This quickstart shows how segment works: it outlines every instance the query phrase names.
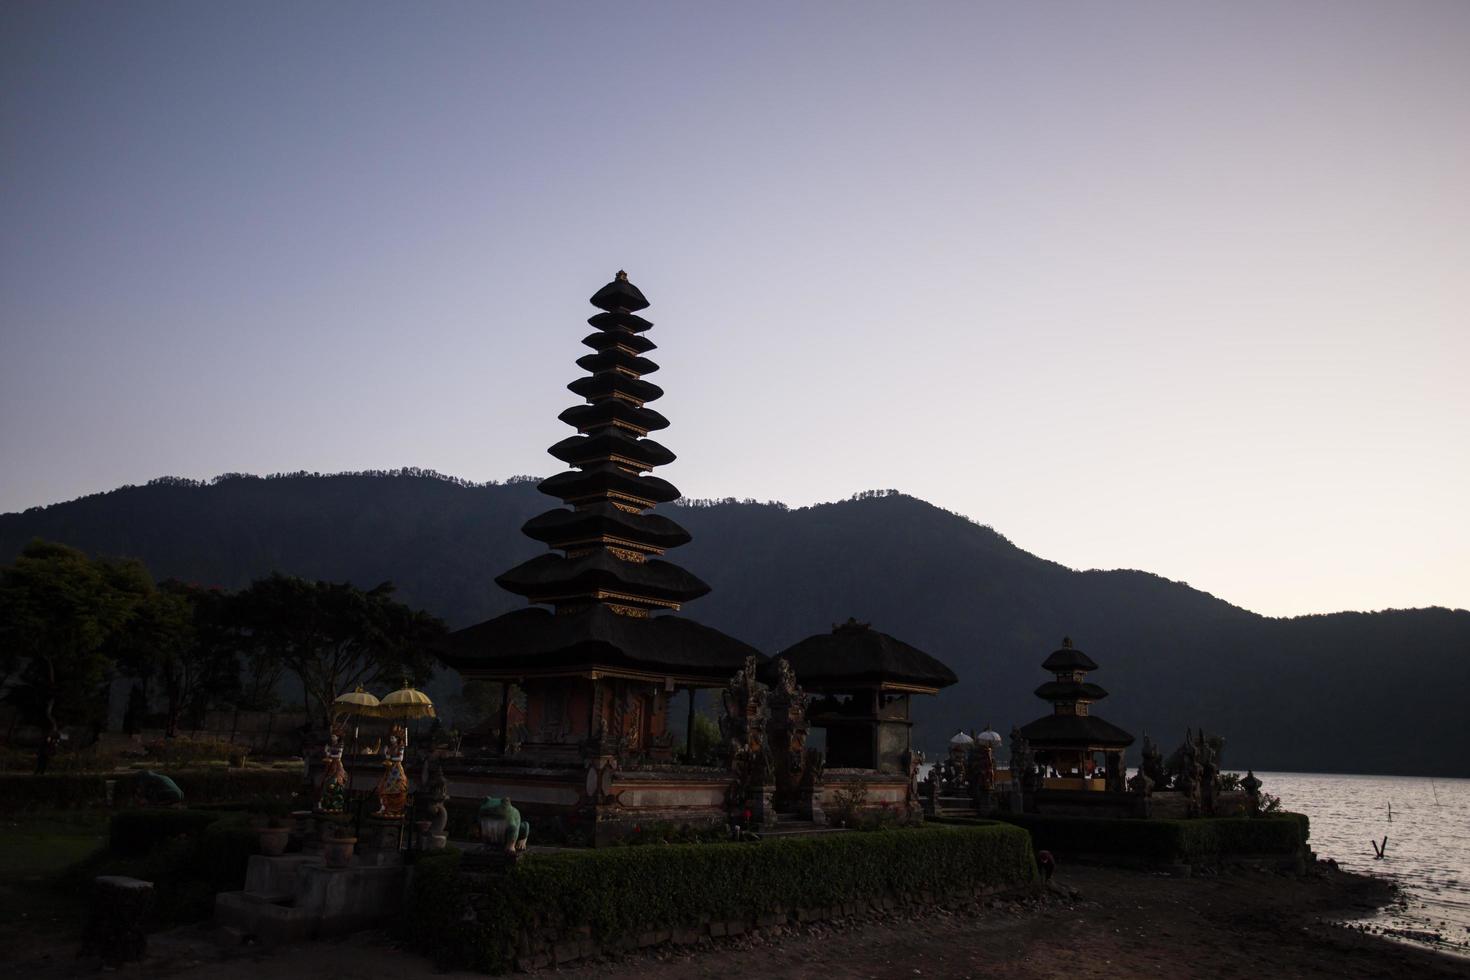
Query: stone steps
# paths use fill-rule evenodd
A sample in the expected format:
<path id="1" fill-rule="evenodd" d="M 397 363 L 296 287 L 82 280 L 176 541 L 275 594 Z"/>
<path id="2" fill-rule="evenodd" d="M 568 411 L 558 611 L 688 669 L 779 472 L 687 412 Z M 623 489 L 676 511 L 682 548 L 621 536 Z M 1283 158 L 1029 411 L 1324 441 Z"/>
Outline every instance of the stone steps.
<path id="1" fill-rule="evenodd" d="M 249 859 L 246 890 L 216 894 L 214 923 L 223 931 L 271 945 L 345 934 L 378 924 L 394 915 L 401 904 L 405 870 L 397 851 L 387 855 L 359 855 L 348 868 L 327 868 L 319 856 L 297 855 L 270 856 L 254 855 Z"/>
<path id="2" fill-rule="evenodd" d="M 780 837 L 811 836 L 821 834 L 846 832 L 844 828 L 837 828 L 815 823 L 809 820 L 800 820 L 780 818 L 776 823 L 770 824 L 760 832 L 760 836 L 764 839 Z"/>

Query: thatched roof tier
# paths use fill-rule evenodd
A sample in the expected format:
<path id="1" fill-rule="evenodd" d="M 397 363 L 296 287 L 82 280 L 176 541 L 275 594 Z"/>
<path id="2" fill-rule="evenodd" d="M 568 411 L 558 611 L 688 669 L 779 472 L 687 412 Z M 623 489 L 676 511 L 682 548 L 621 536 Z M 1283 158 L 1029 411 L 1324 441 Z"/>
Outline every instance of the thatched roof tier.
<path id="1" fill-rule="evenodd" d="M 557 548 L 603 539 L 629 541 L 657 549 L 673 548 L 688 542 L 692 536 L 672 519 L 654 513 L 632 514 L 618 508 L 607 502 L 597 502 L 575 510 L 559 509 L 550 510 L 528 521 L 521 529 L 527 536 Z"/>
<path id="2" fill-rule="evenodd" d="M 669 675 L 677 682 L 705 686 L 723 686 L 751 655 L 763 662 L 766 658 L 754 648 L 719 631 L 681 616 L 630 617 L 619 615 L 600 605 L 557 615 L 536 607 L 518 610 L 451 634 L 440 643 L 440 657 L 468 677 L 496 677 L 512 679 L 557 674 L 638 672 Z"/>
<path id="3" fill-rule="evenodd" d="M 931 693 L 958 682 L 958 678 L 949 667 L 930 655 L 896 638 L 850 619 L 846 624 L 835 626 L 831 632 L 811 636 L 782 651 L 778 656 L 788 661 L 805 690 L 836 691 L 879 686 L 913 689 L 922 693 Z"/>
<path id="4" fill-rule="evenodd" d="M 598 329 L 608 333 L 626 333 L 635 334 L 645 332 L 651 328 L 654 323 L 632 313 L 624 311 L 610 311 L 593 315 L 588 318 L 587 322 Z"/>
<path id="5" fill-rule="evenodd" d="M 575 361 L 578 367 L 593 373 L 618 370 L 641 376 L 657 371 L 660 367 L 650 359 L 626 352 L 615 347 L 609 347 L 596 353 L 585 355 Z"/>
<path id="6" fill-rule="evenodd" d="M 670 562 L 655 559 L 644 561 L 623 560 L 603 548 L 575 556 L 545 554 L 518 565 L 494 579 L 500 586 L 535 603 L 567 603 L 580 596 L 635 606 L 674 606 L 709 593 L 710 587 L 696 576 Z"/>
<path id="7" fill-rule="evenodd" d="M 1126 748 L 1135 740 L 1131 734 L 1095 715 L 1054 714 L 1046 716 L 1021 727 L 1020 731 L 1033 748 L 1043 749 L 1052 748 Z"/>
<path id="8" fill-rule="evenodd" d="M 545 494 L 571 502 L 618 496 L 644 502 L 646 506 L 678 499 L 681 492 L 667 481 L 657 477 L 636 475 L 615 464 L 609 462 L 590 465 L 579 471 L 566 471 L 543 480 L 537 487 Z"/>
<path id="9" fill-rule="evenodd" d="M 657 411 L 628 403 L 620 399 L 610 398 L 597 403 L 574 406 L 560 413 L 559 419 L 583 432 L 616 424 L 636 430 L 640 433 L 668 428 L 669 421 Z"/>
<path id="10" fill-rule="evenodd" d="M 1078 670 L 1089 671 L 1098 669 L 1098 665 L 1090 658 L 1080 650 L 1073 648 L 1070 637 L 1064 637 L 1062 647 L 1050 654 L 1042 665 L 1043 669 L 1054 672 L 1062 672 Z"/>
<path id="11" fill-rule="evenodd" d="M 584 338 L 580 343 L 597 351 L 604 351 L 623 347 L 640 354 L 649 352 L 657 348 L 656 344 L 644 336 L 623 332 L 597 332 Z"/>
<path id="12" fill-rule="evenodd" d="M 626 273 L 620 270 L 613 280 L 597 291 L 590 299 L 591 304 L 599 309 L 610 312 L 626 311 L 635 312 L 648 307 L 649 303 L 640 290 L 629 281 Z"/>
<path id="13" fill-rule="evenodd" d="M 598 401 L 609 398 L 618 397 L 641 404 L 658 399 L 663 396 L 663 389 L 653 383 L 612 371 L 605 372 L 576 379 L 566 386 L 571 392 L 590 401 Z"/>
<path id="14" fill-rule="evenodd" d="M 646 469 L 670 463 L 676 459 L 676 455 L 662 445 L 650 439 L 639 439 L 619 428 L 605 428 L 589 436 L 572 436 L 554 445 L 547 451 L 554 457 L 570 465 L 579 465 L 619 460 L 635 462 Z"/>
<path id="15" fill-rule="evenodd" d="M 1037 697 L 1050 701 L 1085 702 L 1094 702 L 1107 697 L 1109 693 L 1098 685 L 1089 682 L 1071 681 L 1049 681 L 1038 687 L 1034 692 Z"/>

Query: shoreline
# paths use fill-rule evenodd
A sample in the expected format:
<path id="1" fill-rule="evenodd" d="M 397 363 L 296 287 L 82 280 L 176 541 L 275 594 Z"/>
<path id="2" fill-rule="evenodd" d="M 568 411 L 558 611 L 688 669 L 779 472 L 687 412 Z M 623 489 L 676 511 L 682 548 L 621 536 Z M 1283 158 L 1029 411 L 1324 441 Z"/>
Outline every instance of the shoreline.
<path id="1" fill-rule="evenodd" d="M 1187 878 L 1095 866 L 1062 866 L 1045 893 L 790 926 L 776 926 L 739 937 L 703 940 L 690 946 L 666 946 L 536 971 L 565 980 L 673 980 L 753 975 L 773 980 L 893 980 L 917 977 L 979 977 L 1018 980 L 1063 977 L 1085 980 L 1155 977 L 1208 980 L 1257 976 L 1359 978 L 1470 978 L 1470 959 L 1368 931 L 1366 921 L 1393 901 L 1397 887 L 1388 879 L 1318 866 L 1302 877 L 1250 870 Z M 259 980 L 260 975 L 339 977 L 372 976 L 380 980 L 478 977 L 478 973 L 437 971 L 431 961 L 381 932 L 271 949 L 250 945 L 221 945 L 219 932 L 204 924 L 150 936 L 149 958 L 127 969 L 134 977 L 188 980 Z M 93 974 L 96 965 L 74 958 L 74 947 L 58 945 L 46 955 L 7 962 L 5 974 L 43 979 Z"/>

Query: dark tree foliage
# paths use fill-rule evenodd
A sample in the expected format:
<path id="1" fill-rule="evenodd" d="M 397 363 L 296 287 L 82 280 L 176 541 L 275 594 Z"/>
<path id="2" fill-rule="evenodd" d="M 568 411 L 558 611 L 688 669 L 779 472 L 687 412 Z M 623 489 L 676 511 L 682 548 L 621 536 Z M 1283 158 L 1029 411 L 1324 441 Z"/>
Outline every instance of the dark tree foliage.
<path id="1" fill-rule="evenodd" d="M 0 659 L 9 689 L 6 696 L 18 704 L 29 720 L 41 727 L 49 739 L 55 739 L 64 724 L 94 724 L 105 710 L 106 698 L 101 696 L 112 663 L 105 649 L 134 620 L 137 610 L 154 588 L 140 562 L 94 559 L 73 547 L 37 540 L 26 545 L 12 564 L 0 570 Z"/>
<path id="2" fill-rule="evenodd" d="M 298 677 L 316 715 L 324 721 L 330 718 L 332 701 L 340 694 L 365 684 L 423 683 L 431 674 L 434 661 L 427 648 L 443 631 L 443 624 L 434 617 L 393 600 L 394 586 L 386 582 L 366 592 L 348 583 L 310 581 L 274 573 L 251 584 L 232 598 L 232 620 L 246 647 L 264 658 L 275 660 Z"/>
<path id="3" fill-rule="evenodd" d="M 991 529 L 900 493 L 869 491 L 843 502 L 804 508 L 737 502 L 662 508 L 695 536 L 676 559 L 715 588 L 681 613 L 773 652 L 853 615 L 948 662 L 962 683 L 914 706 L 919 744 L 932 753 L 955 728 L 1026 723 L 1049 709 L 1031 693 L 1046 677 L 1038 665 L 1066 633 L 1101 666 L 1089 679 L 1112 692 L 1094 710 L 1138 736 L 1147 731 L 1170 753 L 1190 726 L 1227 736 L 1226 767 L 1470 775 L 1470 726 L 1464 726 L 1461 693 L 1470 683 L 1470 611 L 1426 608 L 1271 620 L 1180 583 L 1139 571 L 1077 571 L 1027 553 Z M 237 590 L 277 569 L 314 580 L 398 583 L 398 598 L 462 628 L 524 604 L 492 583 L 495 575 L 545 550 L 519 533 L 521 524 L 554 504 L 528 480 L 468 486 L 421 474 L 236 477 L 199 485 L 131 487 L 21 514 L 0 515 L 0 561 L 38 535 L 102 553 L 138 555 L 160 574 Z"/>
<path id="4" fill-rule="evenodd" d="M 163 698 L 166 736 L 174 736 L 185 718 L 195 728 L 208 708 L 240 702 L 241 665 L 238 641 L 229 621 L 229 597 L 221 590 L 204 588 L 169 579 L 141 600 L 131 621 L 115 636 L 108 647 L 121 671 L 148 686 L 156 684 Z"/>

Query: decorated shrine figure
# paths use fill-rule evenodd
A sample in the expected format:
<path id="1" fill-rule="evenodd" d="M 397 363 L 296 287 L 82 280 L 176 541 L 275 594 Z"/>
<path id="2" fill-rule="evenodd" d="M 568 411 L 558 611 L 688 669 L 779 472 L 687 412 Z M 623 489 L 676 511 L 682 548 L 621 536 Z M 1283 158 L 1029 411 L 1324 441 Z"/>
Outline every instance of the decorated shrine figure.
<path id="1" fill-rule="evenodd" d="M 384 771 L 377 784 L 375 792 L 379 802 L 378 809 L 374 815 L 382 818 L 397 819 L 403 816 L 407 802 L 409 783 L 403 764 L 404 752 L 401 727 L 395 725 L 384 750 Z"/>
<path id="2" fill-rule="evenodd" d="M 340 727 L 335 725 L 323 752 L 323 775 L 315 810 L 322 813 L 341 813 L 345 811 L 348 779 L 342 760 L 343 751 Z"/>

